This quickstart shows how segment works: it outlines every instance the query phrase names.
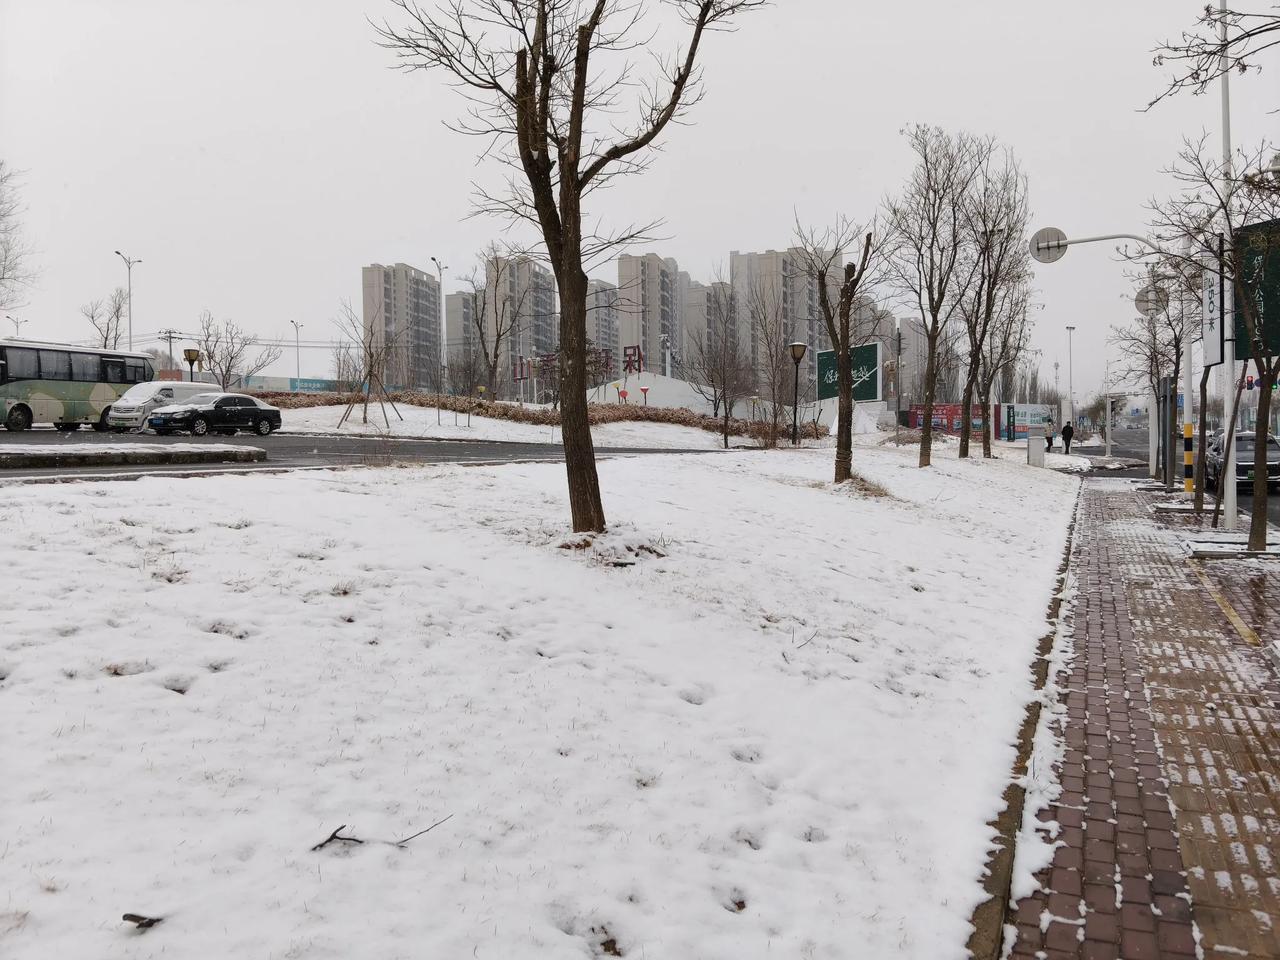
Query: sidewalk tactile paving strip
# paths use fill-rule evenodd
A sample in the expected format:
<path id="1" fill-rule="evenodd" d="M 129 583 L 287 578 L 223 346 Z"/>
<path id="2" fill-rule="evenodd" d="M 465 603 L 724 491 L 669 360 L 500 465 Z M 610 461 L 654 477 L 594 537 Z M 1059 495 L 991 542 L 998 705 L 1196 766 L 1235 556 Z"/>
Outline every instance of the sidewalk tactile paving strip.
<path id="1" fill-rule="evenodd" d="M 1018 903 L 1012 919 L 1018 931 L 1011 956 L 1047 960 L 1141 960 L 1197 957 L 1196 931 L 1205 958 L 1247 957 L 1280 959 L 1280 850 L 1280 684 L 1258 648 L 1245 644 L 1189 565 L 1176 534 L 1151 515 L 1142 496 L 1111 481 L 1084 485 L 1072 564 L 1079 591 L 1072 611 L 1076 655 L 1062 680 L 1067 715 L 1060 798 L 1040 816 L 1061 826 L 1052 867 L 1039 876 L 1043 891 Z M 1206 575 L 1264 641 L 1280 632 L 1280 563 L 1210 564 Z"/>

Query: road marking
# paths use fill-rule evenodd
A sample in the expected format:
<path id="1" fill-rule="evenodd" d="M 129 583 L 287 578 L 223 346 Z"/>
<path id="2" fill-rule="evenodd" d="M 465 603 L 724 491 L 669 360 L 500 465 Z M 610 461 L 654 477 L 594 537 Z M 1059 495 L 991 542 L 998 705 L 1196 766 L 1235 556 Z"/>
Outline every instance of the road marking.
<path id="1" fill-rule="evenodd" d="M 1245 623 L 1225 596 L 1213 586 L 1204 572 L 1201 562 L 1194 559 L 1188 562 L 1205 588 L 1231 623 L 1237 632 L 1246 643 L 1256 647 L 1264 646 L 1257 634 Z"/>

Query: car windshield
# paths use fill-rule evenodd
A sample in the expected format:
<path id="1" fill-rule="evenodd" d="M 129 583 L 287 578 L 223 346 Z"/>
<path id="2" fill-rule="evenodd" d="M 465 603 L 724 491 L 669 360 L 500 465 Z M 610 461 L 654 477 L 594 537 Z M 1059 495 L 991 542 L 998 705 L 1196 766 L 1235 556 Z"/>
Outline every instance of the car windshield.
<path id="1" fill-rule="evenodd" d="M 153 383 L 141 383 L 131 387 L 120 396 L 120 401 L 141 402 L 149 399 L 156 393 L 159 388 Z"/>
<path id="2" fill-rule="evenodd" d="M 222 395 L 217 393 L 202 393 L 193 396 L 182 402 L 183 404 L 196 405 L 205 405 L 214 403 Z"/>

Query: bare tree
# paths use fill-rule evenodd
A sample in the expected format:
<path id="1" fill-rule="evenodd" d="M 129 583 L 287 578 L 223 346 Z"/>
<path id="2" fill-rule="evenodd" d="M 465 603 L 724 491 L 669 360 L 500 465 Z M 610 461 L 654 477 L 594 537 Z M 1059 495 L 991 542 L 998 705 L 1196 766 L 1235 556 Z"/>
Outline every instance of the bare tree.
<path id="1" fill-rule="evenodd" d="M 1274 348 L 1275 323 L 1262 323 L 1264 276 L 1273 278 L 1280 267 L 1280 231 L 1273 222 L 1280 219 L 1280 192 L 1274 182 L 1250 172 L 1268 163 L 1275 146 L 1265 143 L 1233 156 L 1232 173 L 1207 150 L 1207 136 L 1186 141 L 1170 173 L 1181 191 L 1169 200 L 1151 203 L 1152 230 L 1167 251 L 1186 250 L 1175 258 L 1211 270 L 1217 263 L 1217 238 L 1213 233 L 1215 225 L 1228 239 L 1229 246 L 1220 266 L 1224 282 L 1231 287 L 1245 338 L 1237 343 L 1238 357 L 1246 353 L 1258 369 L 1257 428 L 1254 456 L 1254 476 L 1266 477 L 1267 434 L 1276 379 L 1280 372 L 1280 352 Z M 1248 549 L 1264 550 L 1267 542 L 1267 492 L 1265 483 L 1254 483 Z M 1233 381 L 1237 372 L 1228 372 Z"/>
<path id="2" fill-rule="evenodd" d="M 792 359 L 789 346 L 795 337 L 794 322 L 785 310 L 781 291 L 757 279 L 746 292 L 745 314 L 750 335 L 750 354 L 756 389 L 763 399 L 768 417 L 763 443 L 767 448 L 775 447 L 784 433 L 787 411 L 793 404 L 797 388 L 798 367 Z"/>
<path id="3" fill-rule="evenodd" d="M 992 309 L 992 321 L 980 349 L 980 361 L 975 387 L 982 410 L 982 445 L 984 458 L 993 458 L 991 426 L 992 389 L 997 378 L 1001 378 L 1010 398 L 1012 394 L 1011 379 L 1014 375 L 1019 358 L 1025 350 L 1031 331 L 1029 312 L 1031 296 L 1029 274 L 1025 274 L 1017 284 L 1002 284 Z"/>
<path id="4" fill-rule="evenodd" d="M 243 382 L 255 375 L 280 358 L 282 352 L 279 347 L 265 346 L 254 355 L 253 350 L 258 344 L 257 338 L 245 331 L 231 320 L 217 321 L 211 312 L 206 310 L 201 314 L 198 344 L 205 366 L 213 375 L 223 390 L 228 390 L 233 382 Z"/>
<path id="5" fill-rule="evenodd" d="M 968 240 L 965 212 L 968 195 L 977 172 L 979 143 L 965 133 L 954 135 L 935 127 L 916 124 L 905 132 L 918 160 L 900 197 L 888 199 L 885 204 L 893 251 L 888 261 L 894 282 L 917 313 L 927 342 L 919 466 L 927 466 L 931 463 L 932 415 L 938 381 L 940 350 L 952 319 L 961 311 L 975 264 Z"/>
<path id="6" fill-rule="evenodd" d="M 706 329 L 686 331 L 688 346 L 682 372 L 698 394 L 711 405 L 713 416 L 722 416 L 724 448 L 728 449 L 730 422 L 735 405 L 751 394 L 754 387 L 754 375 L 749 354 L 739 340 L 735 318 L 733 295 L 727 284 L 718 283 L 710 297 L 706 320 Z"/>
<path id="7" fill-rule="evenodd" d="M 488 372 L 480 355 L 472 344 L 454 348 L 449 355 L 449 381 L 455 393 L 460 393 L 466 396 L 474 396 L 477 387 L 486 380 Z"/>
<path id="8" fill-rule="evenodd" d="M 338 317 L 334 321 L 340 332 L 340 346 L 348 347 L 343 354 L 344 369 L 362 395 L 362 423 L 367 424 L 370 397 L 376 395 L 386 426 L 390 427 L 384 403 L 389 400 L 386 378 L 389 369 L 403 350 L 403 330 L 386 330 L 381 322 L 381 308 L 366 323 L 356 312 L 349 301 L 342 301 Z M 339 428 L 347 420 L 356 405 L 354 401 L 347 406 L 339 422 Z M 393 404 L 391 404 L 398 417 L 403 418 Z"/>
<path id="9" fill-rule="evenodd" d="M 474 305 L 472 316 L 474 328 L 472 336 L 490 398 L 499 397 L 499 388 L 510 373 L 506 368 L 512 352 L 511 346 L 517 337 L 530 290 L 526 284 L 514 283 L 513 273 L 524 254 L 511 247 L 492 242 L 480 254 L 480 264 L 467 279 L 470 286 Z"/>
<path id="10" fill-rule="evenodd" d="M 83 304 L 80 308 L 81 315 L 88 321 L 95 331 L 95 344 L 100 344 L 103 348 L 116 349 L 121 335 L 118 327 L 113 329 L 110 323 L 110 318 L 103 300 L 99 298 Z"/>
<path id="11" fill-rule="evenodd" d="M 587 412 L 586 365 L 587 277 L 585 265 L 646 231 L 636 226 L 606 237 L 583 235 L 583 198 L 619 175 L 643 171 L 665 128 L 700 98 L 698 58 L 706 32 L 731 27 L 739 14 L 764 5 L 765 0 L 672 0 L 667 4 L 687 27 L 686 48 L 669 61 L 656 60 L 661 77 L 653 83 L 640 82 L 629 54 L 640 48 L 650 49 L 654 38 L 645 32 L 644 15 L 651 5 L 639 0 L 453 0 L 438 14 L 427 13 L 412 0 L 392 0 L 410 19 L 405 29 L 383 24 L 380 37 L 408 69 L 440 69 L 454 77 L 472 107 L 467 118 L 456 129 L 487 139 L 485 154 L 503 157 L 514 169 L 506 195 L 481 195 L 482 207 L 537 226 L 557 281 L 561 310 L 560 339 L 563 442 L 573 530 L 602 531 L 606 527 Z M 631 108 L 639 115 L 632 126 L 622 118 Z"/>
<path id="12" fill-rule="evenodd" d="M 332 353 L 332 367 L 333 377 L 340 392 L 352 392 L 361 389 L 363 383 L 360 344 L 345 339 L 335 344 Z"/>
<path id="13" fill-rule="evenodd" d="M 965 222 L 974 257 L 973 280 L 964 298 L 961 316 L 964 322 L 967 346 L 962 398 L 962 417 L 958 456 L 968 458 L 972 431 L 972 402 L 977 392 L 988 340 L 1000 308 L 1014 289 L 1025 283 L 1029 269 L 1029 251 L 1025 237 L 1029 214 L 1027 202 L 1027 179 L 1010 150 L 998 155 L 991 140 L 975 141 L 977 173 L 964 206 Z M 989 456 L 990 438 L 984 440 L 984 455 Z M 989 409 L 984 406 L 983 423 L 987 422 Z"/>
<path id="14" fill-rule="evenodd" d="M 1257 61 L 1259 54 L 1280 43 L 1280 8 L 1273 7 L 1271 11 L 1254 13 L 1219 9 L 1207 3 L 1202 10 L 1193 29 L 1184 30 L 1177 41 L 1165 41 L 1156 48 L 1153 65 L 1171 68 L 1172 74 L 1165 90 L 1148 104 L 1147 109 L 1179 92 L 1203 93 L 1211 82 L 1228 73 L 1242 74 L 1262 70 Z"/>
<path id="15" fill-rule="evenodd" d="M 32 281 L 34 275 L 30 265 L 32 249 L 30 244 L 22 234 L 20 219 L 22 211 L 18 190 L 18 173 L 4 161 L 0 159 L 0 310 L 15 308 L 19 304 L 22 290 Z"/>
<path id="16" fill-rule="evenodd" d="M 874 223 L 863 226 L 840 216 L 833 225 L 823 230 L 796 228 L 797 244 L 803 269 L 815 279 L 819 292 L 819 303 L 827 337 L 835 353 L 838 391 L 837 438 L 833 481 L 840 483 L 852 479 L 853 372 L 850 351 L 852 347 L 866 340 L 871 331 L 857 329 L 854 320 L 859 315 L 872 321 L 874 310 L 858 311 L 859 299 L 871 285 L 871 273 L 880 268 L 879 236 Z M 849 247 L 854 247 L 856 258 L 840 266 Z M 835 303 L 832 302 L 831 280 L 835 281 Z"/>

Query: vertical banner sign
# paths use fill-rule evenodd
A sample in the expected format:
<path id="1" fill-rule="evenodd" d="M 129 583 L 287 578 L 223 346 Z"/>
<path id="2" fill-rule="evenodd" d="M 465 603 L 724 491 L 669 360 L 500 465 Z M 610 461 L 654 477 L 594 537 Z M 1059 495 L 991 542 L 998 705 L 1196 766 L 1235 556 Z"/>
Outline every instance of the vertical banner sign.
<path id="1" fill-rule="evenodd" d="M 1220 365 L 1223 361 L 1223 331 L 1221 305 L 1221 288 L 1218 264 L 1206 262 L 1202 266 L 1202 341 L 1205 367 Z"/>

